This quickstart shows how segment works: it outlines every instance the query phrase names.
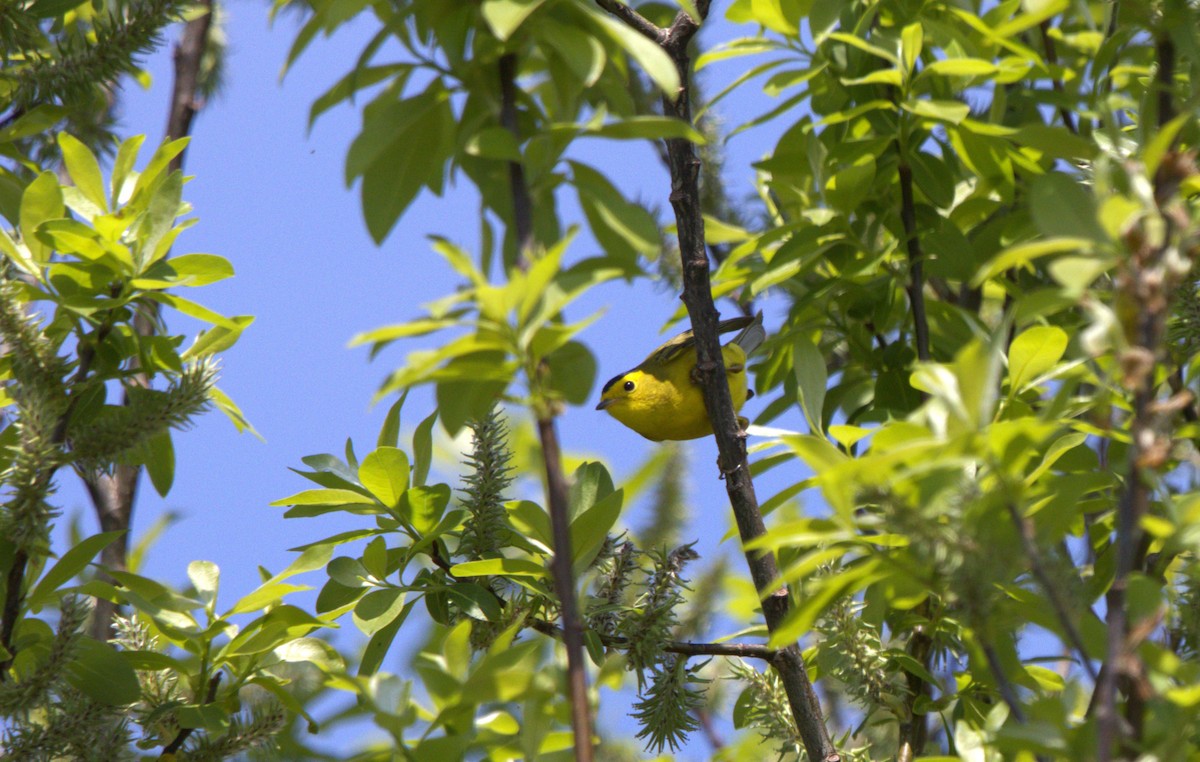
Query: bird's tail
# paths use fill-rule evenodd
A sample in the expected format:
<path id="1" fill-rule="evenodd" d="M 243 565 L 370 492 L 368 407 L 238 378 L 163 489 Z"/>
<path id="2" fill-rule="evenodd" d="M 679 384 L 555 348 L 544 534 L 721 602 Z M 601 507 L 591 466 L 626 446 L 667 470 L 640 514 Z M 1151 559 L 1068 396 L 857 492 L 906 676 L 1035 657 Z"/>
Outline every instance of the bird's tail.
<path id="1" fill-rule="evenodd" d="M 738 344 L 743 350 L 748 357 L 766 338 L 766 334 L 763 322 L 763 315 L 760 310 L 754 318 L 731 342 Z"/>

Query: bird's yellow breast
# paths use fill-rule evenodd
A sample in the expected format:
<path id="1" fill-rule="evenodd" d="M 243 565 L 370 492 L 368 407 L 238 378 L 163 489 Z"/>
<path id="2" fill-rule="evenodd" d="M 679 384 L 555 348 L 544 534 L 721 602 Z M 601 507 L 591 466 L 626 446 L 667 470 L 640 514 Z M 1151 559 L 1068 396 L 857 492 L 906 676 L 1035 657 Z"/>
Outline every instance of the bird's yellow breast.
<path id="1" fill-rule="evenodd" d="M 692 371 L 696 364 L 695 348 L 689 348 L 664 363 L 646 363 L 613 380 L 602 396 L 603 407 L 619 421 L 643 436 L 654 441 L 695 439 L 713 433 L 705 406 L 701 387 L 692 380 Z M 732 343 L 723 347 L 722 352 L 734 410 L 740 410 L 747 398 L 745 354 L 739 345 Z"/>

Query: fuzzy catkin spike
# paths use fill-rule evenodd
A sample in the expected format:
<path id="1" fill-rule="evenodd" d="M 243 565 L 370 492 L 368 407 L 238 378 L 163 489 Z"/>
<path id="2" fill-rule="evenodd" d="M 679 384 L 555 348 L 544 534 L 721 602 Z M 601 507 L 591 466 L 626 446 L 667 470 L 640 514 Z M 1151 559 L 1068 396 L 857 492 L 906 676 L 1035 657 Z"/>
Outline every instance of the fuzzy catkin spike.
<path id="1" fill-rule="evenodd" d="M 781 755 L 798 755 L 802 753 L 804 746 L 793 721 L 789 702 L 781 682 L 774 671 L 759 672 L 740 660 L 731 660 L 730 665 L 734 678 L 742 682 L 745 690 L 750 691 L 752 697 L 745 704 L 747 711 L 744 720 L 747 725 L 754 726 L 763 738 L 779 744 L 777 752 Z"/>
<path id="2" fill-rule="evenodd" d="M 683 604 L 683 590 L 687 589 L 686 581 L 682 576 L 683 566 L 698 557 L 690 543 L 667 553 L 651 553 L 655 566 L 643 593 L 621 621 L 620 633 L 628 643 L 627 657 L 629 669 L 635 671 L 641 691 L 645 674 L 663 660 L 666 645 L 677 622 L 677 608 Z"/>
<path id="3" fill-rule="evenodd" d="M 704 695 L 692 684 L 708 682 L 697 677 L 689 667 L 685 657 L 671 654 L 664 661 L 660 668 L 654 671 L 649 687 L 643 696 L 635 703 L 631 714 L 638 722 L 641 728 L 636 737 L 646 740 L 646 748 L 659 755 L 668 745 L 674 752 L 683 744 L 688 734 L 699 726 L 694 712 L 704 706 Z"/>
<path id="4" fill-rule="evenodd" d="M 823 670 L 844 684 L 848 695 L 859 703 L 869 713 L 888 704 L 886 698 L 903 696 L 908 690 L 888 668 L 888 661 L 877 629 L 864 621 L 858 615 L 864 605 L 844 597 L 830 609 L 817 623 L 817 629 L 825 636 L 820 652 L 824 658 L 821 663 L 832 662 Z"/>
<path id="5" fill-rule="evenodd" d="M 621 604 L 630 585 L 632 574 L 637 568 L 638 553 L 632 542 L 624 541 L 605 563 L 604 572 L 597 587 L 587 614 L 588 627 L 604 635 L 615 636 L 620 622 L 619 613 Z"/>
<path id="6" fill-rule="evenodd" d="M 87 620 L 90 610 L 87 600 L 73 596 L 66 596 L 61 603 L 59 624 L 46 655 L 37 668 L 19 680 L 8 680 L 0 684 L 0 716 L 21 715 L 52 703 L 51 694 L 65 677 L 67 667 L 73 656 Z M 4 743 L 3 748 L 8 749 L 9 745 Z"/>
<path id="7" fill-rule="evenodd" d="M 206 411 L 210 405 L 210 394 L 216 380 L 217 365 L 206 359 L 190 365 L 164 391 L 136 388 L 128 389 L 128 405 L 107 407 L 92 419 L 70 429 L 68 435 L 74 457 L 82 470 L 92 472 L 104 470 L 153 437 L 169 429 L 185 429 L 194 417 Z"/>
<path id="8" fill-rule="evenodd" d="M 56 513 L 47 500 L 53 489 L 52 475 L 62 461 L 61 435 L 63 419 L 68 408 L 64 379 L 68 371 L 67 361 L 57 356 L 55 344 L 47 339 L 35 320 L 25 313 L 14 282 L 6 279 L 0 285 L 0 337 L 5 345 L 5 356 L 10 360 L 13 378 L 6 388 L 15 402 L 16 413 L 13 425 L 19 436 L 20 445 L 10 465 L 0 479 L 7 492 L 0 518 L 0 531 L 26 553 L 43 552 L 48 543 L 49 525 Z"/>
<path id="9" fill-rule="evenodd" d="M 231 717 L 228 731 L 219 737 L 212 738 L 206 733 L 195 734 L 190 737 L 196 739 L 194 743 L 189 739 L 184 757 L 191 762 L 219 762 L 246 752 L 268 750 L 273 746 L 276 737 L 286 725 L 287 715 L 283 707 L 279 702 L 272 699 L 252 707 L 249 717 L 235 716 Z"/>
<path id="10" fill-rule="evenodd" d="M 470 560 L 491 557 L 499 553 L 505 542 L 509 530 L 504 503 L 506 499 L 505 494 L 512 482 L 511 452 L 507 445 L 507 429 L 497 408 L 493 408 L 485 417 L 469 423 L 473 436 L 473 447 L 464 464 L 470 469 L 464 477 L 461 502 L 469 515 L 465 521 L 458 553 Z"/>
<path id="11" fill-rule="evenodd" d="M 78 690 L 69 687 L 56 693 L 53 702 L 44 707 L 44 713 L 37 722 L 27 722 L 23 718 L 14 723 L 0 741 L 5 759 L 24 760 L 50 760 L 67 759 L 79 762 L 124 762 L 132 757 L 128 752 L 131 741 L 128 725 L 118 707 L 104 706 L 96 703 Z"/>
<path id="12" fill-rule="evenodd" d="M 98 84 L 113 84 L 121 74 L 133 71 L 136 57 L 148 52 L 161 43 L 161 30 L 179 17 L 186 4 L 180 0 L 141 0 L 127 4 L 124 15 L 107 14 L 97 17 L 92 31 L 93 41 L 76 34 L 59 40 L 54 56 L 32 57 L 31 64 L 16 71 L 13 75 L 14 85 L 6 101 L 24 110 L 39 104 L 82 97 Z"/>
<path id="13" fill-rule="evenodd" d="M 177 736 L 180 729 L 174 712 L 168 710 L 170 706 L 188 702 L 188 696 L 180 687 L 177 675 L 172 669 L 156 670 L 136 670 L 141 690 L 141 699 L 131 707 L 131 715 L 137 725 L 141 727 L 144 740 L 151 740 L 155 746 L 164 746 Z M 148 625 L 138 619 L 118 616 L 113 619 L 116 636 L 110 642 L 128 651 L 159 651 L 158 639 L 150 631 Z"/>

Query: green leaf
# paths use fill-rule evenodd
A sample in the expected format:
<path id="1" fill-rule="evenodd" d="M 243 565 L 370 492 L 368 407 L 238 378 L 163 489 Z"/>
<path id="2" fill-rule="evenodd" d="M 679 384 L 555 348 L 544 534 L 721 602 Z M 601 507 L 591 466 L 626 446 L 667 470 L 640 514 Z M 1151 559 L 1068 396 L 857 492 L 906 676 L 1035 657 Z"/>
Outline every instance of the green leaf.
<path id="1" fill-rule="evenodd" d="M 545 51 L 557 53 L 558 58 L 569 72 L 582 87 L 590 87 L 598 81 L 603 72 L 607 58 L 605 47 L 599 39 L 575 25 L 557 23 L 551 14 L 544 14 L 535 28 L 534 32 Z M 551 55 L 552 67 L 554 62 Z"/>
<path id="2" fill-rule="evenodd" d="M 920 23 L 912 23 L 905 26 L 901 32 L 901 49 L 904 71 L 907 75 L 911 75 L 915 69 L 916 64 L 920 59 L 923 46 L 923 29 Z"/>
<path id="3" fill-rule="evenodd" d="M 362 566 L 370 576 L 377 580 L 385 580 L 388 575 L 388 550 L 383 537 L 377 536 L 368 543 L 363 552 L 361 559 Z"/>
<path id="4" fill-rule="evenodd" d="M 135 135 L 123 141 L 118 150 L 117 155 L 114 160 L 110 180 L 110 187 L 112 207 L 115 208 L 120 205 L 125 182 L 137 158 L 141 146 L 145 139 L 145 135 Z"/>
<path id="5" fill-rule="evenodd" d="M 1042 690 L 1054 692 L 1060 691 L 1065 688 L 1065 682 L 1063 677 L 1056 672 L 1050 669 L 1036 665 L 1024 665 L 1023 667 L 1026 673 Z"/>
<path id="6" fill-rule="evenodd" d="M 536 503 L 526 500 L 512 501 L 505 504 L 510 522 L 514 529 L 528 539 L 537 542 L 550 554 L 553 545 L 551 523 L 548 515 L 544 509 Z"/>
<path id="7" fill-rule="evenodd" d="M 157 185 L 162 173 L 168 170 L 170 162 L 184 150 L 190 141 L 190 137 L 185 137 L 162 143 L 144 169 L 137 178 L 131 199 L 136 198 L 140 193 Z"/>
<path id="8" fill-rule="evenodd" d="M 103 178 L 98 161 L 86 145 L 70 134 L 64 132 L 58 134 L 57 141 L 69 174 L 75 185 L 87 200 L 102 213 L 109 211 Z"/>
<path id="9" fill-rule="evenodd" d="M 585 404 L 588 400 L 595 382 L 598 367 L 594 356 L 590 350 L 580 342 L 570 341 L 545 358 L 545 362 L 550 371 L 549 384 L 550 388 L 560 393 L 567 402 L 577 405 Z"/>
<path id="10" fill-rule="evenodd" d="M 226 328 L 227 330 L 240 332 L 245 326 L 190 300 L 169 293 L 155 292 L 146 293 L 147 297 L 171 307 L 184 314 L 207 323 Z"/>
<path id="11" fill-rule="evenodd" d="M 373 498 L 354 491 L 343 489 L 316 489 L 303 491 L 283 499 L 277 500 L 268 505 L 273 506 L 312 505 L 351 505 L 356 504 L 375 505 L 375 500 Z"/>
<path id="12" fill-rule="evenodd" d="M 824 189 L 826 198 L 834 208 L 846 214 L 852 213 L 865 199 L 870 191 L 876 172 L 876 164 L 873 156 L 866 154 L 853 165 L 837 171 L 827 182 Z"/>
<path id="13" fill-rule="evenodd" d="M 495 594 L 480 585 L 467 582 L 458 582 L 445 588 L 446 593 L 463 614 L 475 619 L 492 622 L 496 622 L 501 620 L 503 613 Z"/>
<path id="14" fill-rule="evenodd" d="M 227 349 L 237 342 L 246 327 L 252 324 L 255 320 L 254 316 L 242 315 L 229 318 L 233 328 L 223 325 L 214 326 L 200 333 L 192 345 L 180 357 L 185 361 L 213 355 Z M 230 414 L 231 410 L 237 412 L 237 417 L 233 418 L 240 431 L 251 427 L 234 404 L 218 390 L 214 389 L 212 394 L 213 400 L 225 413 Z M 219 394 L 223 401 L 218 401 Z"/>
<path id="15" fill-rule="evenodd" d="M 1143 161 L 1147 177 L 1154 177 L 1163 158 L 1174 143 L 1176 137 L 1183 126 L 1193 120 L 1194 114 L 1185 111 L 1174 118 L 1155 133 L 1147 142 L 1143 150 Z"/>
<path id="16" fill-rule="evenodd" d="M 498 558 L 466 562 L 454 565 L 450 571 L 455 577 L 499 576 L 545 578 L 549 578 L 549 570 L 544 566 L 529 560 L 513 558 Z"/>
<path id="17" fill-rule="evenodd" d="M 514 31 L 542 4 L 545 0 L 483 0 L 481 10 L 483 18 L 497 38 L 503 41 L 508 40 Z"/>
<path id="18" fill-rule="evenodd" d="M 381 447 L 370 453 L 364 458 L 358 470 L 359 481 L 365 487 L 388 508 L 395 508 L 408 486 L 409 474 L 409 463 L 407 455 L 396 447 Z"/>
<path id="19" fill-rule="evenodd" d="M 926 66 L 922 73 L 927 73 L 931 75 L 951 77 L 965 77 L 990 76 L 998 72 L 999 68 L 990 61 L 978 58 L 962 57 L 958 58 L 950 58 L 933 62 Z"/>
<path id="20" fill-rule="evenodd" d="M 162 497 L 166 497 L 172 487 L 174 478 L 176 461 L 174 448 L 170 430 L 165 430 L 147 440 L 137 453 L 138 459 L 143 464 L 155 490 Z"/>
<path id="21" fill-rule="evenodd" d="M 572 170 L 573 184 L 578 194 L 579 201 L 594 236 L 607 254 L 635 260 L 640 256 L 652 259 L 656 258 L 662 245 L 657 221 L 643 206 L 629 201 L 604 175 L 588 165 L 573 161 L 567 161 Z"/>
<path id="22" fill-rule="evenodd" d="M 432 430 L 438 416 L 436 408 L 432 413 L 419 423 L 414 431 L 412 448 L 413 456 L 413 464 L 412 485 L 417 486 L 423 486 L 428 476 L 432 463 Z"/>
<path id="23" fill-rule="evenodd" d="M 448 485 L 439 483 L 429 486 L 413 487 L 403 494 L 400 501 L 400 513 L 407 518 L 417 532 L 423 535 L 428 534 L 438 526 L 450 501 L 451 491 Z"/>
<path id="24" fill-rule="evenodd" d="M 181 727 L 204 731 L 209 733 L 220 734 L 227 730 L 229 726 L 229 717 L 227 711 L 220 706 L 213 704 L 189 704 L 181 706 L 177 706 L 174 710 L 175 719 Z"/>
<path id="25" fill-rule="evenodd" d="M 435 394 L 440 418 L 447 433 L 454 437 L 468 421 L 482 417 L 493 407 L 509 385 L 507 381 L 451 381 L 438 383 Z M 475 353 L 476 356 L 489 355 L 495 356 L 501 353 Z M 447 367 L 456 365 L 453 360 Z"/>
<path id="26" fill-rule="evenodd" d="M 1081 182 L 1081 178 L 1073 178 L 1061 173 L 1054 172 L 1042 175 L 1034 180 L 1030 193 L 1029 207 L 1035 223 L 1042 234 L 1047 237 L 1061 237 L 1084 238 L 1100 242 L 1107 241 L 1107 236 L 1099 222 L 1095 198 L 1092 192 Z"/>
<path id="27" fill-rule="evenodd" d="M 675 117 L 659 116 L 634 116 L 607 122 L 596 128 L 586 130 L 584 134 L 613 139 L 643 139 L 652 140 L 678 138 L 686 139 L 698 145 L 703 145 L 706 141 L 703 135 L 693 126 Z"/>
<path id="28" fill-rule="evenodd" d="M 576 571 L 580 572 L 591 564 L 620 515 L 624 499 L 624 489 L 618 489 L 609 493 L 572 519 L 570 528 L 573 565 Z"/>
<path id="29" fill-rule="evenodd" d="M 823 428 L 823 408 L 828 379 L 824 358 L 817 347 L 806 334 L 800 332 L 793 343 L 793 369 L 796 380 L 799 400 L 811 433 L 815 436 L 822 436 Z"/>
<path id="30" fill-rule="evenodd" d="M 483 158 L 514 162 L 522 162 L 522 157 L 520 147 L 515 136 L 507 129 L 497 126 L 491 126 L 479 131 L 468 140 L 463 150 L 469 155 Z"/>
<path id="31" fill-rule="evenodd" d="M 369 592 L 359 600 L 354 609 L 353 618 L 356 627 L 367 636 L 373 636 L 391 624 L 401 615 L 408 604 L 406 599 L 407 593 L 398 589 L 382 589 Z"/>
<path id="32" fill-rule="evenodd" d="M 120 706 L 137 702 L 142 695 L 136 671 L 123 655 L 110 645 L 94 639 L 85 637 L 77 640 L 75 657 L 67 663 L 67 681 L 97 703 L 107 706 Z"/>
<path id="33" fill-rule="evenodd" d="M 212 612 L 214 608 L 219 585 L 219 569 L 217 565 L 211 562 L 198 560 L 190 563 L 187 568 L 188 577 L 196 591 L 205 605 L 206 610 Z"/>
<path id="34" fill-rule="evenodd" d="M 568 518 L 573 522 L 577 517 L 613 492 L 615 488 L 610 474 L 602 463 L 591 461 L 585 461 L 574 472 L 568 498 Z"/>
<path id="35" fill-rule="evenodd" d="M 411 611 L 415 600 L 405 604 L 399 613 L 389 622 L 375 631 L 364 650 L 359 664 L 358 677 L 369 677 L 377 672 L 389 650 L 397 632 Z"/>
<path id="36" fill-rule="evenodd" d="M 1010 394 L 1023 390 L 1026 385 L 1055 366 L 1064 355 L 1068 342 L 1068 335 L 1064 330 L 1056 326 L 1036 326 L 1028 329 L 1013 339 L 1009 352 L 1009 370 Z"/>
<path id="37" fill-rule="evenodd" d="M 377 438 L 377 447 L 387 447 L 396 448 L 399 442 L 400 422 L 400 413 L 407 396 L 406 389 L 389 409 L 386 415 Z"/>
<path id="38" fill-rule="evenodd" d="M 1095 242 L 1091 239 L 1075 237 L 1060 237 L 1017 244 L 1002 251 L 985 264 L 972 280 L 972 286 L 980 286 L 987 280 L 1013 267 L 1026 266 L 1035 259 L 1054 254 L 1069 252 L 1081 253 L 1091 251 Z"/>
<path id="39" fill-rule="evenodd" d="M 915 115 L 953 124 L 960 124 L 970 113 L 970 108 L 968 104 L 955 101 L 933 100 L 919 99 L 921 100 L 907 101 L 901 104 L 901 108 Z"/>
<path id="40" fill-rule="evenodd" d="M 370 586 L 370 574 L 359 559 L 346 556 L 339 556 L 331 560 L 325 569 L 331 579 L 348 588 L 360 588 Z"/>
<path id="41" fill-rule="evenodd" d="M 233 276 L 234 270 L 230 262 L 223 257 L 211 254 L 191 253 L 157 261 L 132 280 L 132 284 L 138 288 L 154 289 L 181 286 L 196 287 L 212 284 Z"/>
<path id="42" fill-rule="evenodd" d="M 28 248 L 33 259 L 40 265 L 45 265 L 49 260 L 51 250 L 49 246 L 38 239 L 35 235 L 38 226 L 49 220 L 62 218 L 66 212 L 61 189 L 54 173 L 48 171 L 42 173 L 27 186 L 22 196 L 19 219 L 23 242 Z"/>
<path id="43" fill-rule="evenodd" d="M 137 233 L 139 245 L 139 269 L 166 256 L 174 239 L 172 231 L 176 217 L 181 213 L 183 177 L 181 170 L 175 170 L 169 174 L 163 182 L 155 187 L 146 210 L 139 222 Z"/>
<path id="44" fill-rule="evenodd" d="M 126 533 L 126 529 L 100 533 L 82 540 L 67 551 L 42 577 L 32 591 L 28 594 L 27 603 L 28 607 L 35 611 L 56 598 L 59 588 L 72 579 L 88 565 L 96 555 L 118 538 Z"/>
<path id="45" fill-rule="evenodd" d="M 680 79 L 674 63 L 661 47 L 623 23 L 611 18 L 606 14 L 588 5 L 580 6 L 595 21 L 602 31 L 621 47 L 642 66 L 646 73 L 662 92 L 669 97 L 675 97 L 679 91 Z"/>
<path id="46" fill-rule="evenodd" d="M 369 231 L 376 243 L 381 243 L 424 186 L 440 194 L 447 159 L 452 149 L 457 126 L 450 103 L 450 96 L 435 80 L 427 91 L 411 98 L 396 100 L 388 90 L 365 109 L 362 130 L 351 145 L 346 164 L 346 178 L 348 183 L 357 177 L 362 176 L 360 194 L 363 211 Z"/>
<path id="47" fill-rule="evenodd" d="M 901 65 L 900 59 L 893 53 L 854 35 L 842 32 L 833 32 L 828 35 L 827 39 L 844 43 L 882 59 L 897 67 Z"/>

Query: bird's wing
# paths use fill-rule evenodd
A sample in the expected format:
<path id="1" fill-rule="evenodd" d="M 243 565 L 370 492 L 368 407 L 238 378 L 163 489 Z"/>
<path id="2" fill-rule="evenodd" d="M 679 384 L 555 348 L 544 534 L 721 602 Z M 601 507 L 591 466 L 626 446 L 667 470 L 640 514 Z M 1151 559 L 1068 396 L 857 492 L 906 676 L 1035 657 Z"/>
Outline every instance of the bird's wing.
<path id="1" fill-rule="evenodd" d="M 748 357 L 766 338 L 766 332 L 763 323 L 763 314 L 760 310 L 754 317 L 753 321 L 748 324 L 731 342 L 738 344 L 743 350 Z"/>
<path id="2" fill-rule="evenodd" d="M 694 345 L 695 339 L 692 331 L 688 330 L 672 338 L 654 350 L 643 362 L 641 367 L 649 365 L 665 364 L 682 352 Z M 747 329 L 734 340 L 738 341 L 742 336 L 750 332 L 755 324 L 759 326 L 758 331 L 765 337 L 761 322 L 762 318 L 760 313 L 755 317 L 742 316 L 721 321 L 718 325 L 718 335 L 723 334 L 736 330 Z M 761 342 L 761 337 L 754 346 Z M 739 341 L 739 345 L 746 346 Z"/>

